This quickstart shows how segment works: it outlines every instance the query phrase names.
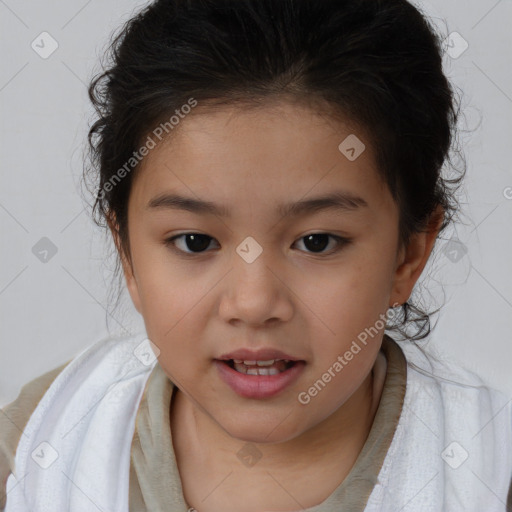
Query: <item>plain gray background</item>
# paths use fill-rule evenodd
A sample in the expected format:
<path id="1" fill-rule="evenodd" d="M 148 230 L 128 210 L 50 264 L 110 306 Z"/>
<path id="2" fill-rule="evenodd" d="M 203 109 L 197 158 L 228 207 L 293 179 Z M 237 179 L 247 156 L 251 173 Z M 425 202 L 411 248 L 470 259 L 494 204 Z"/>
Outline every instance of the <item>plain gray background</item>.
<path id="1" fill-rule="evenodd" d="M 0 227 L 2 235 L 0 277 L 0 407 L 15 399 L 23 384 L 74 357 L 87 346 L 108 335 L 143 330 L 143 323 L 126 293 L 120 307 L 110 316 L 114 300 L 109 292 L 113 270 L 112 248 L 102 231 L 92 223 L 84 206 L 80 182 L 88 127 L 93 118 L 85 88 L 91 77 L 99 71 L 99 60 L 111 32 L 146 3 L 123 0 L 75 0 L 43 2 L 0 1 L 0 30 L 3 51 L 0 73 L 1 138 Z M 460 126 L 471 131 L 461 137 L 467 161 L 467 180 L 461 194 L 463 223 L 445 233 L 424 275 L 423 287 L 444 306 L 427 344 L 427 350 L 478 372 L 489 384 L 512 394 L 512 271 L 512 177 L 510 161 L 512 98 L 511 42 L 512 2 L 508 0 L 436 1 L 415 3 L 431 16 L 444 36 L 451 34 L 444 58 L 446 74 L 463 92 L 464 118 Z M 54 43 L 59 47 L 45 59 L 40 52 L 49 51 Z"/>

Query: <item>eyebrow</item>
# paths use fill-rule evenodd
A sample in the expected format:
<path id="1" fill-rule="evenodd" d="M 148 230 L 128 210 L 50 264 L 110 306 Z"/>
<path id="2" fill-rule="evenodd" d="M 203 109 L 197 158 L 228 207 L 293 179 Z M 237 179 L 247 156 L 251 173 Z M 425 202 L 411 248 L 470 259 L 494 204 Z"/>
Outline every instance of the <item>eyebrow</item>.
<path id="1" fill-rule="evenodd" d="M 368 207 L 368 203 L 363 198 L 346 191 L 338 191 L 323 195 L 290 203 L 282 204 L 277 207 L 276 212 L 283 217 L 291 217 L 315 213 L 326 210 L 343 211 L 354 211 L 362 207 Z M 151 199 L 148 203 L 146 209 L 153 210 L 166 210 L 168 209 L 189 211 L 198 214 L 207 214 L 230 218 L 231 212 L 225 205 L 218 205 L 212 202 L 186 197 L 176 194 L 161 194 Z"/>

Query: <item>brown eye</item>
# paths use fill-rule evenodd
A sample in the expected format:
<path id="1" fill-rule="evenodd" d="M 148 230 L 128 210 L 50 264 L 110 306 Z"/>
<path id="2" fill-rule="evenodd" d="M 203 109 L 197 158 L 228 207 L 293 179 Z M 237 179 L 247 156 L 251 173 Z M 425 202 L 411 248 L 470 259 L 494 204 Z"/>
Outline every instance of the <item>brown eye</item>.
<path id="1" fill-rule="evenodd" d="M 177 250 L 188 254 L 201 253 L 205 251 L 213 238 L 207 235 L 196 233 L 184 233 L 170 238 L 165 241 L 165 246 L 174 246 Z M 179 240 L 180 244 L 176 244 L 174 240 Z"/>
<path id="2" fill-rule="evenodd" d="M 205 253 L 209 247 L 210 243 L 215 238 L 199 233 L 183 233 L 164 240 L 164 245 L 181 254 L 187 254 L 191 255 Z M 327 251 L 327 254 L 336 252 L 352 240 L 327 233 L 313 233 L 298 239 L 303 242 L 307 252 L 315 254 L 324 254 L 327 247 L 329 247 L 329 240 L 335 240 L 334 247 Z"/>
<path id="3" fill-rule="evenodd" d="M 336 241 L 336 243 L 333 250 L 326 252 L 330 253 L 335 252 L 345 245 L 351 241 L 345 238 L 334 235 L 327 233 L 312 233 L 301 238 L 300 241 L 304 241 L 304 245 L 309 252 L 322 254 L 329 245 L 329 239 L 332 239 Z"/>

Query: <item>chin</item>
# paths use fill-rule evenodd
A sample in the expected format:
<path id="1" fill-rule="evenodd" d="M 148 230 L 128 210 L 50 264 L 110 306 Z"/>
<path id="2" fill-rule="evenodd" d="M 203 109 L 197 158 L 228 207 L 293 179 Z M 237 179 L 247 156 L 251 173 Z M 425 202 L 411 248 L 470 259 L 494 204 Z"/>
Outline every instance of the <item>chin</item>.
<path id="1" fill-rule="evenodd" d="M 233 424 L 233 416 L 229 424 L 219 423 L 225 432 L 231 437 L 247 443 L 266 444 L 272 444 L 283 443 L 299 436 L 302 432 L 295 423 L 293 430 L 289 428 L 290 424 L 288 422 L 288 428 L 285 427 L 283 417 L 275 417 L 275 421 L 267 418 L 260 422 L 256 422 L 251 417 L 246 420 L 239 418 L 236 424 Z"/>

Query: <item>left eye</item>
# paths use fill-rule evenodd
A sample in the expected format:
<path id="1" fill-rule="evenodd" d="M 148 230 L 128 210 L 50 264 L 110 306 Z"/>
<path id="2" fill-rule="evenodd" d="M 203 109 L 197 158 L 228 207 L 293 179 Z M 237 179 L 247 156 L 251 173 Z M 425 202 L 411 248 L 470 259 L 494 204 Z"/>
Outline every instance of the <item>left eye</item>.
<path id="1" fill-rule="evenodd" d="M 336 244 L 333 250 L 327 252 L 335 252 L 340 249 L 344 245 L 350 241 L 348 239 L 327 233 L 313 233 L 300 238 L 299 241 L 304 241 L 304 245 L 309 247 L 314 254 L 317 251 L 321 253 L 325 248 L 328 244 L 328 238 L 335 240 Z"/>
<path id="2" fill-rule="evenodd" d="M 164 240 L 164 244 L 177 252 L 188 254 L 199 254 L 205 251 L 213 238 L 207 235 L 196 233 L 184 233 Z M 297 239 L 303 241 L 306 248 L 314 253 L 322 253 L 328 245 L 329 238 L 335 240 L 337 245 L 330 252 L 335 252 L 345 245 L 349 243 L 350 239 L 327 233 L 313 233 Z M 181 249 L 176 242 L 184 242 Z"/>

